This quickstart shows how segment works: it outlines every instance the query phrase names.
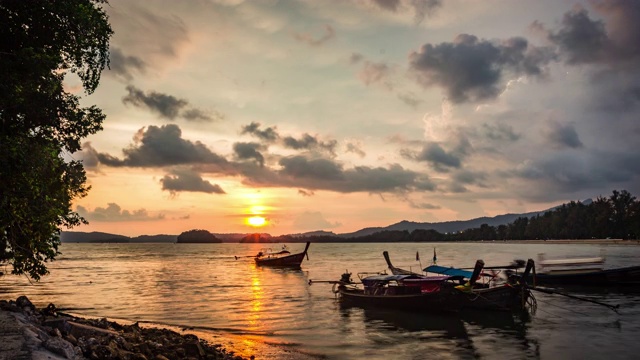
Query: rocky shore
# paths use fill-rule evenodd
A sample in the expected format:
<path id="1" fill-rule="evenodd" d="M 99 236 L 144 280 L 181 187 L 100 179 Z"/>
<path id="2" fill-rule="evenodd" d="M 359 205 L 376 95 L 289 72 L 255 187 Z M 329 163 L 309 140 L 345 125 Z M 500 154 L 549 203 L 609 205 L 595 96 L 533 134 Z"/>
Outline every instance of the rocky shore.
<path id="1" fill-rule="evenodd" d="M 0 360 L 29 359 L 110 359 L 133 360 L 167 360 L 178 359 L 201 360 L 221 359 L 226 360 L 244 360 L 244 358 L 224 349 L 221 345 L 210 344 L 194 335 L 188 334 L 181 334 L 171 330 L 158 328 L 141 328 L 137 323 L 130 325 L 123 325 L 104 319 L 85 319 L 58 312 L 52 303 L 44 309 L 37 309 L 26 296 L 21 296 L 14 301 L 0 300 Z"/>

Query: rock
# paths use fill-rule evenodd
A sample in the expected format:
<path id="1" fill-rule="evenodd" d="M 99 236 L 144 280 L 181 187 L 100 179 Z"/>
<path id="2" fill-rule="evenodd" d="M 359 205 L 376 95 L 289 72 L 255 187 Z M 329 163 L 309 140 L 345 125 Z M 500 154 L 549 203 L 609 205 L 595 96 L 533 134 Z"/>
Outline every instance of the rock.
<path id="1" fill-rule="evenodd" d="M 73 335 L 69 334 L 65 336 L 64 335 L 64 339 L 68 341 L 75 346 L 79 346 L 78 341 Z"/>
<path id="2" fill-rule="evenodd" d="M 62 335 L 59 329 L 58 328 L 54 328 L 49 331 L 49 334 L 54 337 L 62 337 Z"/>
<path id="3" fill-rule="evenodd" d="M 159 354 L 155 356 L 154 360 L 169 360 L 168 358 L 162 355 Z"/>
<path id="4" fill-rule="evenodd" d="M 69 359 L 76 359 L 76 350 L 72 344 L 59 337 L 52 337 L 43 342 L 43 346 L 47 349 L 59 355 L 61 355 Z"/>
<path id="5" fill-rule="evenodd" d="M 187 356 L 193 357 L 197 358 L 204 357 L 206 354 L 199 341 L 190 341 L 183 344 L 183 348 Z"/>
<path id="6" fill-rule="evenodd" d="M 36 310 L 36 308 L 26 296 L 21 296 L 16 299 L 16 305 L 21 309 L 22 309 L 27 312 L 34 313 Z"/>

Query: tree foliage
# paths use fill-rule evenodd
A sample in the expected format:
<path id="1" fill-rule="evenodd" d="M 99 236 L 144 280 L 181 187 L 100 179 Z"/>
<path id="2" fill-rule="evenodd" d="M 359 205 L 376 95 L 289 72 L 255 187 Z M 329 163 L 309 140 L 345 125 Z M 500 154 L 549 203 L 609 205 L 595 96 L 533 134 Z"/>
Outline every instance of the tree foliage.
<path id="1" fill-rule="evenodd" d="M 64 155 L 80 150 L 83 138 L 102 129 L 103 113 L 97 106 L 80 107 L 80 97 L 65 90 L 64 81 L 66 76 L 77 76 L 86 94 L 91 94 L 98 85 L 101 73 L 109 60 L 109 40 L 112 34 L 107 15 L 102 8 L 106 0 L 76 0 L 72 1 L 52 0 L 1 0 L 0 6 L 0 121 L 0 263 L 12 263 L 14 274 L 26 274 L 37 280 L 47 273 L 46 262 L 54 259 L 57 254 L 60 227 L 70 228 L 86 221 L 71 209 L 73 199 L 85 196 L 88 190 L 84 168 L 79 161 L 64 161 Z"/>
<path id="2" fill-rule="evenodd" d="M 508 224 L 495 227 L 484 223 L 478 228 L 472 228 L 457 232 L 444 234 L 432 229 L 419 229 L 411 232 L 405 231 L 383 231 L 368 235 L 355 238 L 346 238 L 310 236 L 293 239 L 298 242 L 310 241 L 317 242 L 428 242 L 451 241 L 506 240 L 583 239 L 597 238 L 640 239 L 640 202 L 626 190 L 614 190 L 609 198 L 598 198 L 590 204 L 585 204 L 573 201 L 562 205 L 541 215 L 530 218 L 526 217 L 521 217 Z M 279 238 L 273 238 L 272 241 L 283 241 Z"/>

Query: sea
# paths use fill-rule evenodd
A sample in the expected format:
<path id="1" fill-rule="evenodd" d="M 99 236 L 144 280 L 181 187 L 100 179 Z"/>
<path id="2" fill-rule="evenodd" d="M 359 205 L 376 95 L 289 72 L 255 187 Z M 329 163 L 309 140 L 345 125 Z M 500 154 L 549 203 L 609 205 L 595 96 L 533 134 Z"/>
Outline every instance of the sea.
<path id="1" fill-rule="evenodd" d="M 256 267 L 251 257 L 260 251 L 281 249 L 284 244 L 132 244 L 106 244 L 62 243 L 58 259 L 48 265 L 51 273 L 36 283 L 23 276 L 6 275 L 0 278 L 0 299 L 14 299 L 25 294 L 40 308 L 52 303 L 64 312 L 87 317 L 107 318 L 125 323 L 139 322 L 142 326 L 162 326 L 184 333 L 193 333 L 213 344 L 220 344 L 239 355 L 261 359 L 551 359 L 637 359 L 640 353 L 640 291 L 624 290 L 572 290 L 571 294 L 620 307 L 616 312 L 605 306 L 561 296 L 534 292 L 537 303 L 535 311 L 519 314 L 498 312 L 416 313 L 399 310 L 366 309 L 342 306 L 332 291 L 332 285 L 319 281 L 336 280 L 347 271 L 356 279 L 358 273 L 384 272 L 387 266 L 381 252 L 388 251 L 395 266 L 415 271 L 432 264 L 435 251 L 438 266 L 472 267 L 477 259 L 484 259 L 486 266 L 510 264 L 514 259 L 537 259 L 540 253 L 549 258 L 605 256 L 607 267 L 640 265 L 640 246 L 583 244 L 526 244 L 495 242 L 465 242 L 461 243 L 312 243 L 301 270 L 291 270 Z M 285 244 L 292 253 L 303 251 L 304 244 Z"/>

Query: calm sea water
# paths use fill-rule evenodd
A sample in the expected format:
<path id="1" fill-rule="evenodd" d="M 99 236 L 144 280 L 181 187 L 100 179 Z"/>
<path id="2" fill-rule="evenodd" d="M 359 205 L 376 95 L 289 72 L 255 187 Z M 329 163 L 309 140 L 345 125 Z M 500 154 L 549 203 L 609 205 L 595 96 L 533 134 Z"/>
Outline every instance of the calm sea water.
<path id="1" fill-rule="evenodd" d="M 65 244 L 61 248 L 62 255 L 50 265 L 51 274 L 38 283 L 30 284 L 24 277 L 6 276 L 0 278 L 0 298 L 13 299 L 25 294 L 40 307 L 51 302 L 75 314 L 174 326 L 179 331 L 185 328 L 214 343 L 221 343 L 246 356 L 254 354 L 259 359 L 296 359 L 317 358 L 340 359 L 405 359 L 528 358 L 563 359 L 637 358 L 640 348 L 640 293 L 601 292 L 580 294 L 602 302 L 620 305 L 619 315 L 603 306 L 535 292 L 538 303 L 537 312 L 528 318 L 499 313 L 465 313 L 454 315 L 424 314 L 342 307 L 335 299 L 329 284 L 308 284 L 309 280 L 337 280 L 343 272 L 383 271 L 387 268 L 381 251 L 389 250 L 394 265 L 419 271 L 421 265 L 415 258 L 418 250 L 424 267 L 430 264 L 435 245 L 439 265 L 472 266 L 476 259 L 484 259 L 487 266 L 507 264 L 514 259 L 536 258 L 539 252 L 558 257 L 606 255 L 608 267 L 640 265 L 640 246 L 477 243 L 443 244 L 408 243 L 396 244 L 312 244 L 301 271 L 261 268 L 255 266 L 249 257 L 235 260 L 234 256 L 254 255 L 266 245 L 252 244 Z M 289 244 L 291 252 L 301 251 L 305 244 Z M 272 244 L 275 250 L 282 245 Z"/>

